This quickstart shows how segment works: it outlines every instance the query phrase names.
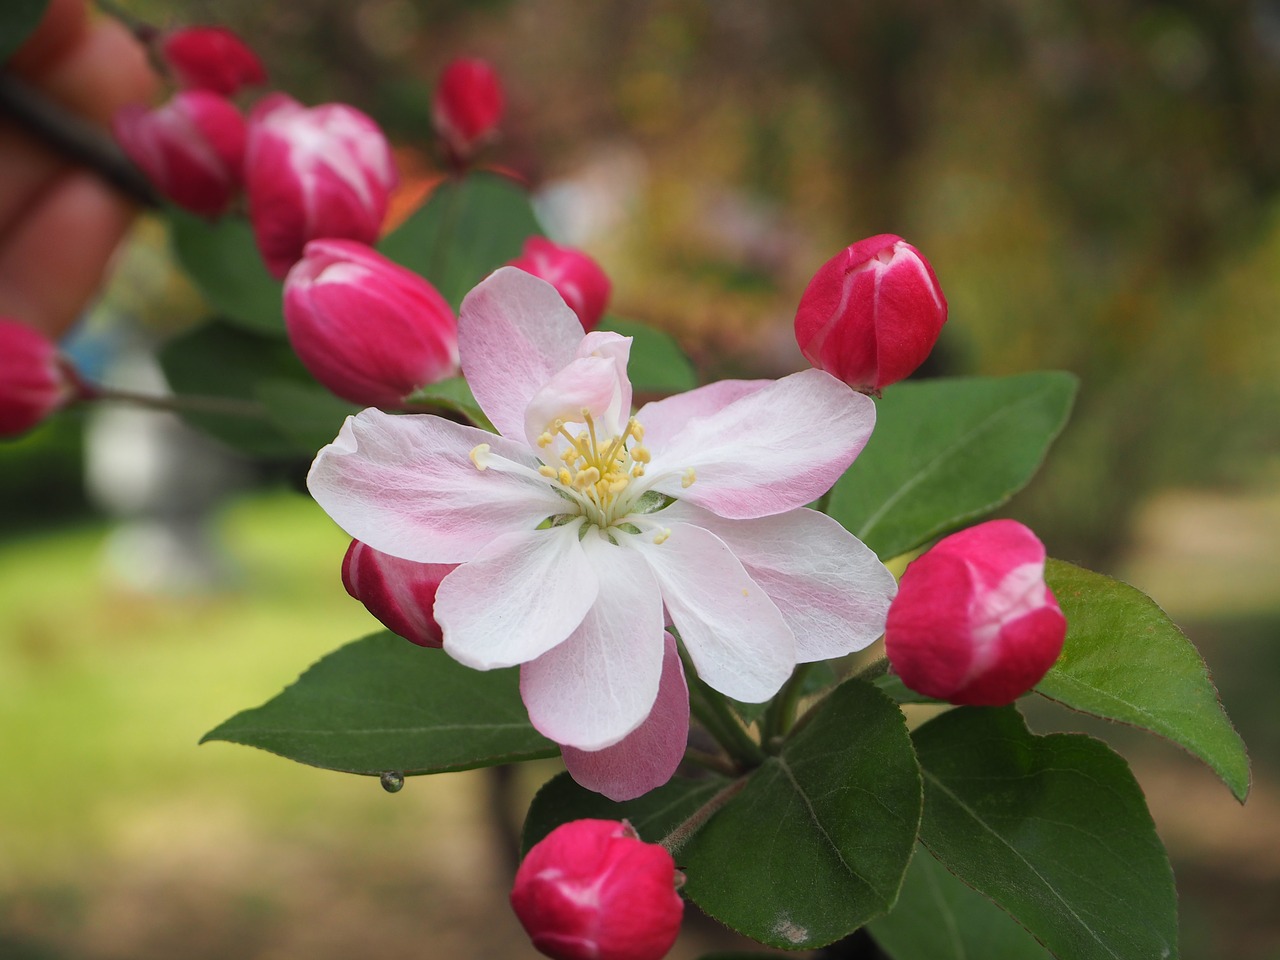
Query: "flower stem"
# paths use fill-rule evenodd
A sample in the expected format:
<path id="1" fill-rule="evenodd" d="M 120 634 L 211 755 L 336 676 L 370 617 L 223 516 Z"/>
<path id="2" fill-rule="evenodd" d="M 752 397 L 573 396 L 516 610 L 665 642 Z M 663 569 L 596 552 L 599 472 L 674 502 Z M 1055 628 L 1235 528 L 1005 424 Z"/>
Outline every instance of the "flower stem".
<path id="1" fill-rule="evenodd" d="M 759 743 L 754 740 L 743 727 L 725 699 L 695 676 L 690 676 L 689 681 L 691 696 L 690 710 L 711 736 L 715 738 L 731 757 L 750 767 L 758 766 L 765 758 L 765 754 Z"/>
<path id="2" fill-rule="evenodd" d="M 775 739 L 785 737 L 792 727 L 799 702 L 803 695 L 804 684 L 813 663 L 800 663 L 796 667 L 792 675 L 770 705 L 764 717 L 762 738 L 767 746 Z"/>
<path id="3" fill-rule="evenodd" d="M 710 771 L 730 777 L 739 775 L 741 771 L 726 757 L 690 747 L 686 749 L 684 756 L 685 761 L 696 765 Z"/>
<path id="4" fill-rule="evenodd" d="M 687 841 L 719 810 L 745 788 L 749 777 L 743 776 L 731 782 L 713 796 L 703 805 L 658 842 L 674 856 Z"/>
<path id="5" fill-rule="evenodd" d="M 120 402 L 162 411 L 213 414 L 259 419 L 266 419 L 267 409 L 259 402 L 226 397 L 191 395 L 158 396 L 96 386 L 86 389 L 82 399 L 89 401 L 107 401 Z"/>

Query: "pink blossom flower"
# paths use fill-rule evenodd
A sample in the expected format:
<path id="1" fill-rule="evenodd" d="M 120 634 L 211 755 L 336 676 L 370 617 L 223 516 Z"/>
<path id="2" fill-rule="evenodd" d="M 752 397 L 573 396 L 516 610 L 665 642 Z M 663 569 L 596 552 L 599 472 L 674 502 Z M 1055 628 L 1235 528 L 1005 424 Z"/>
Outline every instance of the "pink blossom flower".
<path id="1" fill-rule="evenodd" d="M 61 356 L 56 345 L 40 331 L 20 321 L 0 317 L 0 437 L 14 437 L 32 428 L 51 414 L 84 395 L 84 389 L 70 363 Z"/>
<path id="2" fill-rule="evenodd" d="M 360 601 L 373 616 L 394 633 L 420 646 L 439 648 L 442 644 L 442 632 L 432 613 L 436 593 L 443 578 L 454 569 L 453 565 L 416 563 L 382 553 L 357 540 L 353 540 L 344 557 L 342 568 L 343 583 L 349 595 Z"/>
<path id="3" fill-rule="evenodd" d="M 885 653 L 907 687 L 934 698 L 967 705 L 1004 705 L 1012 702 L 1036 685 L 1060 654 L 1066 633 L 1066 621 L 1044 578 L 1045 547 L 1030 529 L 1013 520 L 995 520 L 949 535 L 908 566 L 887 618 Z"/>
<path id="4" fill-rule="evenodd" d="M 263 84 L 267 79 L 266 71 L 257 55 L 232 31 L 218 26 L 193 26 L 176 30 L 168 34 L 160 44 L 161 54 L 176 75 L 181 86 L 188 89 L 200 89 L 227 96 L 234 96 L 242 87 Z"/>
<path id="5" fill-rule="evenodd" d="M 574 312 L 586 331 L 594 330 L 603 316 L 611 293 L 611 281 L 596 261 L 583 252 L 573 248 L 559 245 L 543 237 L 532 236 L 525 240 L 520 256 L 509 262 L 514 266 L 551 283 Z"/>
<path id="6" fill-rule="evenodd" d="M 434 611 L 449 655 L 479 670 L 521 665 L 521 692 L 533 724 L 550 739 L 578 750 L 599 751 L 621 742 L 655 712 L 666 658 L 664 624 L 668 616 L 703 681 L 727 696 L 753 703 L 771 698 L 799 662 L 827 659 L 860 649 L 878 638 L 896 584 L 874 554 L 832 519 L 804 507 L 836 481 L 866 443 L 874 423 L 874 403 L 822 371 L 812 369 L 774 381 L 724 381 L 649 404 L 630 416 L 632 393 L 626 370 L 631 338 L 599 331 L 586 334 L 553 286 L 509 266 L 498 270 L 468 295 L 459 314 L 461 368 L 498 435 L 431 416 L 393 416 L 371 409 L 348 419 L 336 441 L 320 451 L 307 481 L 315 499 L 350 535 L 385 553 L 419 562 L 459 564 L 439 585 Z"/>
<path id="7" fill-rule="evenodd" d="M 505 97 L 498 74 L 487 61 L 476 58 L 459 58 L 450 62 L 442 72 L 432 102 L 432 121 L 450 162 L 456 166 L 465 166 L 480 146 L 494 137 L 505 106 Z"/>

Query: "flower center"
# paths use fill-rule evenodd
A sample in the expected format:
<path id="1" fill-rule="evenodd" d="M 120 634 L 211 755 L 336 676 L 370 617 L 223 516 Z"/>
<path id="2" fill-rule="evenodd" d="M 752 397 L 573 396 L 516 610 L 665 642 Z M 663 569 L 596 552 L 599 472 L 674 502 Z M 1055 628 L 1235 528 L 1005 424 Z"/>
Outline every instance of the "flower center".
<path id="1" fill-rule="evenodd" d="M 540 474 L 555 481 L 575 495 L 589 520 L 604 530 L 626 515 L 632 498 L 625 495 L 633 480 L 644 476 L 645 466 L 650 460 L 650 452 L 642 444 L 644 427 L 632 416 L 620 436 L 605 436 L 598 433 L 593 416 L 586 408 L 582 412 L 583 429 L 573 435 L 564 419 L 555 419 L 537 439 L 538 446 L 551 453 L 557 450 L 558 466 L 545 464 L 538 468 Z"/>

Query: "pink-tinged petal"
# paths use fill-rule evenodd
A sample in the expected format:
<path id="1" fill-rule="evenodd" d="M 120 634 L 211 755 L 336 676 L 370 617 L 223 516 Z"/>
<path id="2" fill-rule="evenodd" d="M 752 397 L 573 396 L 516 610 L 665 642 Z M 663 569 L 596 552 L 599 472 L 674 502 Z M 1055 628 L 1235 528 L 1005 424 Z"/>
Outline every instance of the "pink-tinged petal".
<path id="1" fill-rule="evenodd" d="M 348 534 L 387 554 L 418 562 L 457 563 L 472 559 L 489 541 L 510 531 L 531 530 L 548 517 L 564 512 L 565 501 L 534 473 L 538 462 L 528 449 L 483 431 L 431 416 L 392 416 L 371 408 L 347 419 L 337 439 L 319 452 L 308 476 L 308 488 L 318 503 Z M 490 467 L 479 471 L 470 454 L 479 445 L 488 444 Z"/>
<path id="2" fill-rule="evenodd" d="M 708 531 L 688 524 L 673 523 L 665 540 L 657 545 L 648 534 L 628 537 L 623 543 L 642 554 L 658 578 L 666 608 L 702 680 L 723 694 L 745 702 L 761 702 L 772 696 L 790 675 L 796 663 L 794 636 L 778 609 L 724 542 Z"/>
<path id="3" fill-rule="evenodd" d="M 594 604 L 569 639 L 521 668 L 521 693 L 535 728 L 558 743 L 595 751 L 616 743 L 638 727 L 653 708 L 663 667 L 663 609 L 658 584 L 641 555 L 610 543 L 593 529 L 581 542 L 588 564 L 599 576 L 599 592 Z"/>
<path id="4" fill-rule="evenodd" d="M 708 530 L 724 541 L 746 568 L 748 574 L 768 593 L 795 636 L 798 663 L 836 658 L 867 647 L 882 635 L 890 603 L 897 590 L 896 580 L 870 549 L 829 516 L 804 508 L 765 518 L 746 520 L 726 520 L 690 504 L 677 502 L 657 516 L 684 521 Z"/>
<path id="5" fill-rule="evenodd" d="M 586 751 L 567 746 L 562 747 L 562 756 L 567 769 L 577 783 L 616 802 L 622 802 L 636 798 L 668 782 L 682 761 L 687 744 L 690 714 L 688 689 L 674 638 L 665 633 L 665 647 L 661 680 L 656 701 L 647 719 L 636 729 L 615 745 L 598 751 Z"/>
<path id="6" fill-rule="evenodd" d="M 869 439 L 875 420 L 874 402 L 822 371 L 810 369 L 781 379 L 735 401 L 709 416 L 690 420 L 678 434 L 662 445 L 645 437 L 654 457 L 648 473 L 655 478 L 652 489 L 700 505 L 726 518 L 741 519 L 773 515 L 804 506 L 828 490 L 845 471 Z"/>
<path id="7" fill-rule="evenodd" d="M 537 392 L 574 359 L 583 333 L 577 318 L 550 284 L 514 267 L 502 267 L 473 289 L 462 302 L 459 318 L 459 350 L 462 369 L 478 403 L 503 436 L 517 441 L 525 438 L 525 411 Z"/>
<path id="8" fill-rule="evenodd" d="M 532 399 L 528 406 L 525 421 L 526 438 L 531 447 L 537 444 L 538 437 L 552 428 L 557 419 L 576 425 L 584 422 L 583 410 L 590 411 L 602 442 L 609 436 L 620 434 L 619 416 L 623 411 L 623 385 L 628 383 L 625 372 L 612 358 L 588 357 L 574 360 L 550 380 Z M 628 408 L 623 415 L 629 414 Z"/>
<path id="9" fill-rule="evenodd" d="M 577 358 L 594 357 L 605 358 L 614 360 L 620 373 L 619 427 L 630 417 L 632 404 L 632 386 L 627 374 L 632 338 L 609 331 L 591 331 L 584 336 L 576 351 Z"/>
<path id="10" fill-rule="evenodd" d="M 646 445 L 660 449 L 683 430 L 690 421 L 708 416 L 774 382 L 774 380 L 724 380 L 715 382 L 647 404 L 638 411 L 637 418 L 644 428 Z"/>
<path id="11" fill-rule="evenodd" d="M 563 642 L 574 632 L 597 599 L 599 588 L 596 572 L 579 540 L 579 522 L 546 529 L 509 533 L 484 546 L 477 555 L 445 578 L 438 589 L 434 614 L 444 633 L 444 650 L 464 665 L 483 670 L 516 665 L 536 659 Z"/>
<path id="12" fill-rule="evenodd" d="M 947 699 L 955 703 L 970 705 L 998 705 L 1010 703 L 1036 685 L 1060 655 L 1067 622 L 1051 592 L 1046 590 L 1048 604 L 1004 625 L 993 645 L 991 662 L 999 666 L 978 674 Z"/>
<path id="13" fill-rule="evenodd" d="M 373 616 L 391 631 L 420 646 L 439 648 L 442 644 L 442 633 L 432 614 L 436 594 L 440 582 L 457 567 L 452 564 L 427 564 L 404 560 L 380 552 L 357 540 L 353 540 L 343 560 L 342 579 L 347 592 L 362 603 Z"/>

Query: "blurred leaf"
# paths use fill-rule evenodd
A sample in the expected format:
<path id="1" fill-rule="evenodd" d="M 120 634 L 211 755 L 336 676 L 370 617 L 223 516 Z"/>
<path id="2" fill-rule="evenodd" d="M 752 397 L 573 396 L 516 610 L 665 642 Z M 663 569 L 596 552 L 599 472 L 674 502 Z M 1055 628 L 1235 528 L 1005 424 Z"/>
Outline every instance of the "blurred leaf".
<path id="1" fill-rule="evenodd" d="M 229 216 L 213 223 L 179 209 L 170 209 L 171 240 L 179 262 L 211 305 L 230 322 L 256 333 L 285 337 L 282 309 L 282 284 L 268 273 L 258 252 L 250 226 L 243 218 Z"/>
<path id="2" fill-rule="evenodd" d="M 717 775 L 699 780 L 676 777 L 664 785 L 632 801 L 616 803 L 599 794 L 579 786 L 568 773 L 562 773 L 544 784 L 533 799 L 525 819 L 521 841 L 522 855 L 558 826 L 576 819 L 627 819 L 645 841 L 658 842 L 693 814 L 731 781 Z M 681 854 L 676 853 L 677 862 L 681 862 Z"/>
<path id="3" fill-rule="evenodd" d="M 454 377 L 423 387 L 405 401 L 410 404 L 424 404 L 453 411 L 461 414 L 473 424 L 483 429 L 497 432 L 475 399 L 467 382 L 461 377 Z"/>
<path id="4" fill-rule="evenodd" d="M 385 630 L 351 643 L 322 658 L 275 698 L 256 708 L 240 712 L 205 735 L 201 741 L 220 740 L 256 747 L 308 765 L 357 774 L 376 775 L 391 771 L 409 775 L 454 771 L 558 755 L 558 747 L 533 730 L 519 695 L 517 669 L 478 671 L 462 666 L 442 651 L 419 647 Z"/>
<path id="5" fill-rule="evenodd" d="M 897 904 L 888 915 L 871 922 L 868 929 L 879 945 L 895 960 L 1045 960 L 1049 955 L 1045 948 L 1007 913 L 951 874 L 921 845 L 912 859 Z"/>
<path id="6" fill-rule="evenodd" d="M 160 361 L 168 382 L 176 394 L 225 399 L 245 410 L 244 414 L 189 411 L 183 410 L 184 419 L 239 451 L 252 456 L 279 458 L 312 451 L 293 441 L 274 425 L 267 407 L 256 399 L 259 386 L 263 382 L 285 378 L 309 382 L 310 378 L 285 341 L 253 334 L 215 319 L 168 342 L 160 351 Z"/>
<path id="7" fill-rule="evenodd" d="M 1001 708 L 961 708 L 944 714 L 916 730 L 914 740 L 924 775 L 925 803 L 920 839 L 948 870 L 1005 909 L 1062 960 L 1115 960 L 1119 958 L 1177 958 L 1176 896 L 1171 870 L 1140 789 L 1124 761 L 1101 742 L 1079 734 L 1032 735 L 1016 708 Z"/>
<path id="8" fill-rule="evenodd" d="M 335 396 L 319 384 L 300 382 L 296 380 L 275 379 L 256 384 L 256 395 L 266 408 L 271 423 L 298 446 L 313 453 L 336 438 L 347 416 L 357 413 L 361 408 Z"/>
<path id="9" fill-rule="evenodd" d="M 1209 765 L 1243 803 L 1250 789 L 1250 768 L 1245 746 L 1224 711 L 1202 658 L 1188 639 L 1151 599 L 1127 584 L 1055 559 L 1047 563 L 1046 578 L 1067 618 L 1068 632 L 1060 658 L 1036 687 L 1036 692 L 1076 710 L 1136 726 L 1169 738 Z"/>
<path id="10" fill-rule="evenodd" d="M 1076 392 L 1077 378 L 1064 372 L 1039 372 L 1009 377 L 948 379 L 901 383 L 889 388 L 877 405 L 877 425 L 865 449 L 832 490 L 828 512 L 886 560 L 998 508 L 1029 481 L 1043 461 L 1049 446 L 1066 422 Z"/>
<path id="11" fill-rule="evenodd" d="M 531 205 L 527 190 L 507 178 L 487 173 L 472 173 L 461 179 L 445 180 L 435 190 L 425 205 L 378 245 L 382 254 L 426 277 L 456 310 L 467 292 L 492 271 L 518 256 L 527 237 L 542 234 Z"/>
<path id="12" fill-rule="evenodd" d="M 610 315 L 604 318 L 598 329 L 613 331 L 633 338 L 628 371 L 634 389 L 639 392 L 658 393 L 676 393 L 693 389 L 698 383 L 692 364 L 673 338 L 664 332 L 634 321 L 624 320 Z"/>
<path id="13" fill-rule="evenodd" d="M 689 879 L 683 891 L 707 913 L 736 930 L 768 945 L 791 949 L 814 948 L 839 939 L 892 907 L 916 840 L 920 798 L 919 771 L 901 713 L 891 701 L 867 684 L 848 680 L 822 702 L 776 756 L 751 773 L 743 790 L 691 837 L 678 858 Z"/>
<path id="14" fill-rule="evenodd" d="M 4 63 L 21 46 L 34 30 L 41 20 L 50 0 L 5 0 L 0 6 L 0 64 Z"/>

